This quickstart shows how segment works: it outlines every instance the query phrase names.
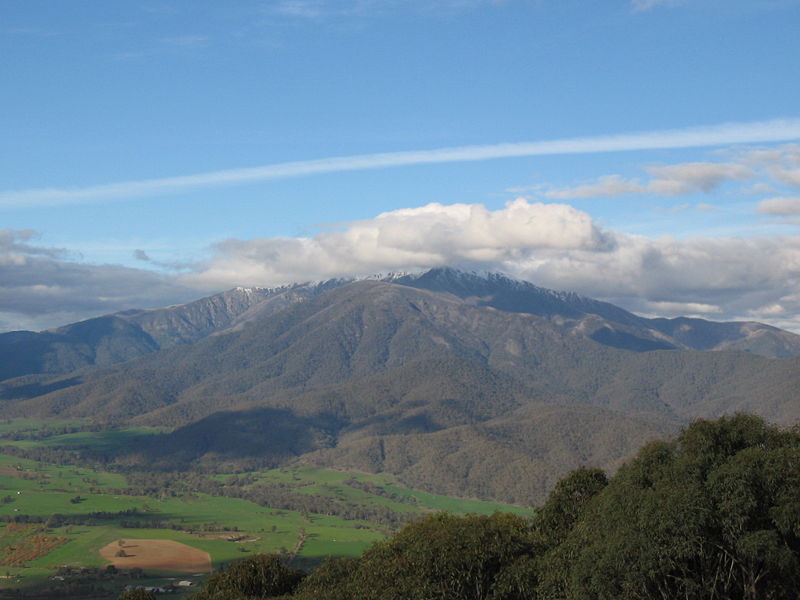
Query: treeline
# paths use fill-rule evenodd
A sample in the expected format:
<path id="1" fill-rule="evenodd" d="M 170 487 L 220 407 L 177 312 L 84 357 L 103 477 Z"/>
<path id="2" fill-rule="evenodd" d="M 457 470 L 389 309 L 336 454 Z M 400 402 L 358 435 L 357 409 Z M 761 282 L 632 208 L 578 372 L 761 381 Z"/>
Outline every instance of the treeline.
<path id="1" fill-rule="evenodd" d="M 95 511 L 83 514 L 65 514 L 57 513 L 47 516 L 18 513 L 11 515 L 0 515 L 0 522 L 22 524 L 40 524 L 47 528 L 54 528 L 70 526 L 93 526 L 104 523 L 113 522 L 123 528 L 187 530 L 197 530 L 199 527 L 190 527 L 183 524 L 154 518 L 143 513 L 136 508 L 113 512 L 109 511 Z"/>
<path id="2" fill-rule="evenodd" d="M 198 493 L 242 499 L 274 509 L 338 516 L 344 519 L 366 521 L 394 527 L 404 524 L 409 518 L 408 513 L 400 513 L 382 504 L 360 504 L 325 495 L 299 492 L 296 486 L 282 482 L 255 484 L 255 478 L 250 475 L 235 476 L 222 481 L 191 473 L 182 474 L 130 472 L 127 476 L 129 486 L 125 488 L 109 488 L 105 492 L 120 495 L 163 497 L 167 496 L 182 497 Z M 362 489 L 371 493 L 380 493 L 376 486 L 368 486 Z M 388 494 L 381 490 L 383 496 Z"/>
<path id="3" fill-rule="evenodd" d="M 610 480 L 598 469 L 580 468 L 561 480 L 532 521 L 508 514 L 459 517 L 441 513 L 404 526 L 392 539 L 374 544 L 358 559 L 331 559 L 309 575 L 291 569 L 274 556 L 254 556 L 212 576 L 195 600 L 229 600 L 278 597 L 297 600 L 400 600 L 412 598 L 431 600 L 657 600 L 681 598 L 687 600 L 794 600 L 800 587 L 800 430 L 779 430 L 750 415 L 739 415 L 714 421 L 697 421 L 672 442 L 650 442 Z"/>
<path id="4" fill-rule="evenodd" d="M 0 449 L 1 454 L 53 464 L 61 466 L 69 465 L 88 466 L 95 463 L 91 463 L 78 452 L 64 448 L 42 446 L 27 448 L 23 448 L 12 445 L 2 445 Z"/>
<path id="5" fill-rule="evenodd" d="M 5 439 L 14 441 L 29 440 L 37 441 L 56 436 L 70 434 L 86 432 L 96 432 L 112 430 L 114 427 L 99 423 L 87 423 L 80 425 L 64 425 L 54 426 L 50 425 L 39 428 L 19 429 L 7 431 L 0 436 Z"/>
<path id="6" fill-rule="evenodd" d="M 265 485 L 261 484 L 241 488 L 225 486 L 222 490 L 222 495 L 248 500 L 263 506 L 278 509 L 337 516 L 349 520 L 374 522 L 393 527 L 405 523 L 409 518 L 408 513 L 399 513 L 386 506 L 378 504 L 368 505 L 359 504 L 317 494 L 309 494 L 301 493 L 276 485 Z"/>
<path id="7" fill-rule="evenodd" d="M 417 503 L 416 497 L 410 496 L 404 496 L 395 492 L 391 492 L 380 486 L 372 482 L 359 480 L 350 476 L 344 483 L 352 488 L 360 490 L 373 495 L 383 497 L 389 500 L 396 502 L 415 504 Z"/>

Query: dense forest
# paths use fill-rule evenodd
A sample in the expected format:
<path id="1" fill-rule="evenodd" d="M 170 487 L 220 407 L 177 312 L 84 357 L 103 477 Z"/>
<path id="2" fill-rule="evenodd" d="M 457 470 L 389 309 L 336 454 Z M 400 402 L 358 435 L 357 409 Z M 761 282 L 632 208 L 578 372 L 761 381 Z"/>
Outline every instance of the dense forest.
<path id="1" fill-rule="evenodd" d="M 244 600 L 279 597 L 288 600 L 364 600 L 419 599 L 436 600 L 721 599 L 774 600 L 796 598 L 800 583 L 800 430 L 772 427 L 756 416 L 742 414 L 713 421 L 699 420 L 687 427 L 674 441 L 648 443 L 610 479 L 599 469 L 581 467 L 562 479 L 531 521 L 508 514 L 459 517 L 439 512 L 404 526 L 392 539 L 374 544 L 358 559 L 332 558 L 310 574 L 299 572 L 272 555 L 255 555 L 213 574 L 193 600 Z M 142 592 L 126 592 L 121 598 L 147 598 Z"/>

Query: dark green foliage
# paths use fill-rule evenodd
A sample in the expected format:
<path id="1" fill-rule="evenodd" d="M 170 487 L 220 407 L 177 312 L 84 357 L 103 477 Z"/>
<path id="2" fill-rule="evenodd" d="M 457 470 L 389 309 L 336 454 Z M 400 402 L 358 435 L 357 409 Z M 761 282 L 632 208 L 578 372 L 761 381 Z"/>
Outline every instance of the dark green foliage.
<path id="1" fill-rule="evenodd" d="M 738 415 L 713 421 L 696 421 L 673 442 L 651 442 L 609 481 L 601 470 L 580 468 L 559 482 L 533 523 L 508 515 L 456 517 L 437 513 L 403 528 L 390 540 L 373 545 L 359 560 L 330 561 L 298 586 L 295 600 L 404 600 L 414 598 L 429 600 L 709 600 L 788 600 L 796 598 L 800 583 L 800 431 L 780 430 L 751 415 Z"/>
<path id="2" fill-rule="evenodd" d="M 574 471 L 559 481 L 547 501 L 538 511 L 538 517 L 536 525 L 538 531 L 548 546 L 553 547 L 561 543 L 582 515 L 588 502 L 603 490 L 608 483 L 607 475 L 600 469 L 583 467 Z"/>
<path id="3" fill-rule="evenodd" d="M 226 570 L 213 573 L 205 583 L 203 591 L 192 597 L 196 600 L 236 600 L 269 598 L 292 593 L 306 574 L 285 565 L 281 557 L 274 555 L 259 554 L 233 563 Z"/>
<path id="4" fill-rule="evenodd" d="M 157 600 L 156 594 L 152 591 L 141 588 L 135 588 L 137 589 L 123 591 L 117 598 L 117 600 Z"/>
<path id="5" fill-rule="evenodd" d="M 779 431 L 753 416 L 739 415 L 714 421 L 699 421 L 691 426 L 672 444 L 657 443 L 646 446 L 634 461 L 622 468 L 569 534 L 565 542 L 547 557 L 555 563 L 567 556 L 575 559 L 564 580 L 550 583 L 550 589 L 568 592 L 564 596 L 578 598 L 726 598 L 769 599 L 795 598 L 800 584 L 800 443 L 797 435 Z"/>
<path id="6" fill-rule="evenodd" d="M 350 600 L 355 597 L 354 583 L 352 579 L 359 566 L 359 560 L 350 558 L 330 558 L 300 582 L 294 597 L 298 600 Z"/>
<path id="7" fill-rule="evenodd" d="M 532 550 L 531 527 L 526 520 L 507 514 L 459 517 L 440 513 L 406 526 L 392 540 L 374 545 L 361 558 L 359 566 L 348 579 L 353 598 L 361 600 L 384 599 L 425 598 L 429 600 L 465 600 L 498 599 L 507 597 L 497 584 L 503 571 Z"/>

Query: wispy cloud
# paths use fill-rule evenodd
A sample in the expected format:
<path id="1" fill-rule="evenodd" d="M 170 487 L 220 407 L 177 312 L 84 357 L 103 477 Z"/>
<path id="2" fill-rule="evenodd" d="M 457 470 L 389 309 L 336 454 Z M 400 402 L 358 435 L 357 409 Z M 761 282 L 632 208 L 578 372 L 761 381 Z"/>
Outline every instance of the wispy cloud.
<path id="1" fill-rule="evenodd" d="M 165 45 L 184 50 L 192 50 L 208 46 L 209 40 L 208 36 L 202 35 L 183 35 L 172 37 L 164 38 L 160 41 Z"/>
<path id="2" fill-rule="evenodd" d="M 321 17 L 324 13 L 324 8 L 321 2 L 317 0 L 283 0 L 272 7 L 272 11 L 278 14 L 293 17 L 315 19 Z"/>
<path id="3" fill-rule="evenodd" d="M 480 161 L 515 157 L 601 153 L 640 150 L 684 148 L 794 140 L 800 138 L 800 118 L 744 123 L 729 123 L 712 126 L 602 136 L 559 139 L 554 140 L 445 148 L 347 156 L 272 164 L 256 167 L 216 171 L 191 175 L 123 182 L 76 188 L 38 188 L 0 192 L 0 208 L 35 207 L 103 202 L 127 198 L 144 197 L 187 191 L 193 189 L 215 187 L 319 174 L 429 164 Z"/>
<path id="4" fill-rule="evenodd" d="M 269 14 L 298 19 L 304 19 L 316 21 L 331 17 L 363 17 L 381 15 L 385 16 L 402 11 L 406 12 L 411 11 L 421 14 L 435 15 L 440 14 L 450 14 L 473 9 L 486 5 L 501 6 L 513 0 L 278 0 L 265 6 L 265 11 Z"/>
<path id="5" fill-rule="evenodd" d="M 677 196 L 701 192 L 710 193 L 726 182 L 747 180 L 756 176 L 756 172 L 747 165 L 731 163 L 691 162 L 670 165 L 652 166 L 644 168 L 653 178 L 645 184 L 636 179 L 627 179 L 615 174 L 602 176 L 592 182 L 574 186 L 545 190 L 544 195 L 549 198 L 560 199 L 569 199 L 599 197 L 614 197 L 629 194 L 652 194 L 666 196 Z"/>
<path id="6" fill-rule="evenodd" d="M 649 10 L 657 6 L 672 6 L 681 4 L 686 0 L 631 0 L 631 5 L 634 11 L 639 12 Z"/>

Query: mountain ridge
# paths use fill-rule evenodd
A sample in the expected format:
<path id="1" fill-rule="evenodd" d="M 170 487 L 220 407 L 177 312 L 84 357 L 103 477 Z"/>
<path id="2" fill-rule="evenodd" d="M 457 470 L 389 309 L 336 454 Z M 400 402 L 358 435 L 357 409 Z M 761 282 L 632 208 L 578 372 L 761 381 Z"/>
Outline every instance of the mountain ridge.
<path id="1" fill-rule="evenodd" d="M 273 466 L 298 462 L 394 473 L 408 484 L 438 492 L 534 503 L 565 472 L 583 463 L 613 469 L 646 441 L 672 433 L 693 419 L 749 409 L 784 425 L 800 420 L 796 398 L 800 390 L 800 358 L 774 359 L 743 351 L 621 348 L 590 335 L 606 326 L 645 342 L 651 334 L 588 312 L 566 317 L 550 310 L 574 296 L 546 293 L 526 282 L 491 288 L 498 280 L 474 282 L 469 275 L 445 287 L 450 272 L 433 272 L 427 278 L 338 282 L 318 292 L 281 292 L 264 314 L 191 343 L 174 345 L 123 363 L 39 381 L 23 378 L 0 383 L 0 404 L 5 415 L 88 417 L 114 423 L 172 426 L 175 430 L 116 459 L 126 464 L 161 468 Z M 495 304 L 518 306 L 524 301 L 545 315 L 498 309 Z M 552 304 L 541 306 L 529 302 L 544 293 Z M 259 310 L 257 302 L 239 314 Z"/>
<path id="2" fill-rule="evenodd" d="M 30 374 L 59 375 L 124 362 L 156 351 L 193 343 L 212 335 L 239 330 L 292 304 L 313 298 L 337 287 L 360 281 L 379 281 L 452 295 L 474 305 L 545 317 L 576 335 L 582 335 L 609 346 L 639 351 L 664 349 L 743 350 L 770 357 L 784 358 L 800 354 L 800 336 L 771 326 L 753 322 L 717 322 L 685 317 L 670 319 L 641 317 L 614 305 L 569 292 L 554 291 L 499 273 L 462 271 L 450 268 L 438 268 L 416 273 L 386 273 L 366 277 L 291 284 L 272 288 L 239 287 L 185 304 L 153 309 L 132 309 L 71 324 L 41 332 L 8 332 L 0 334 L 0 381 Z"/>

